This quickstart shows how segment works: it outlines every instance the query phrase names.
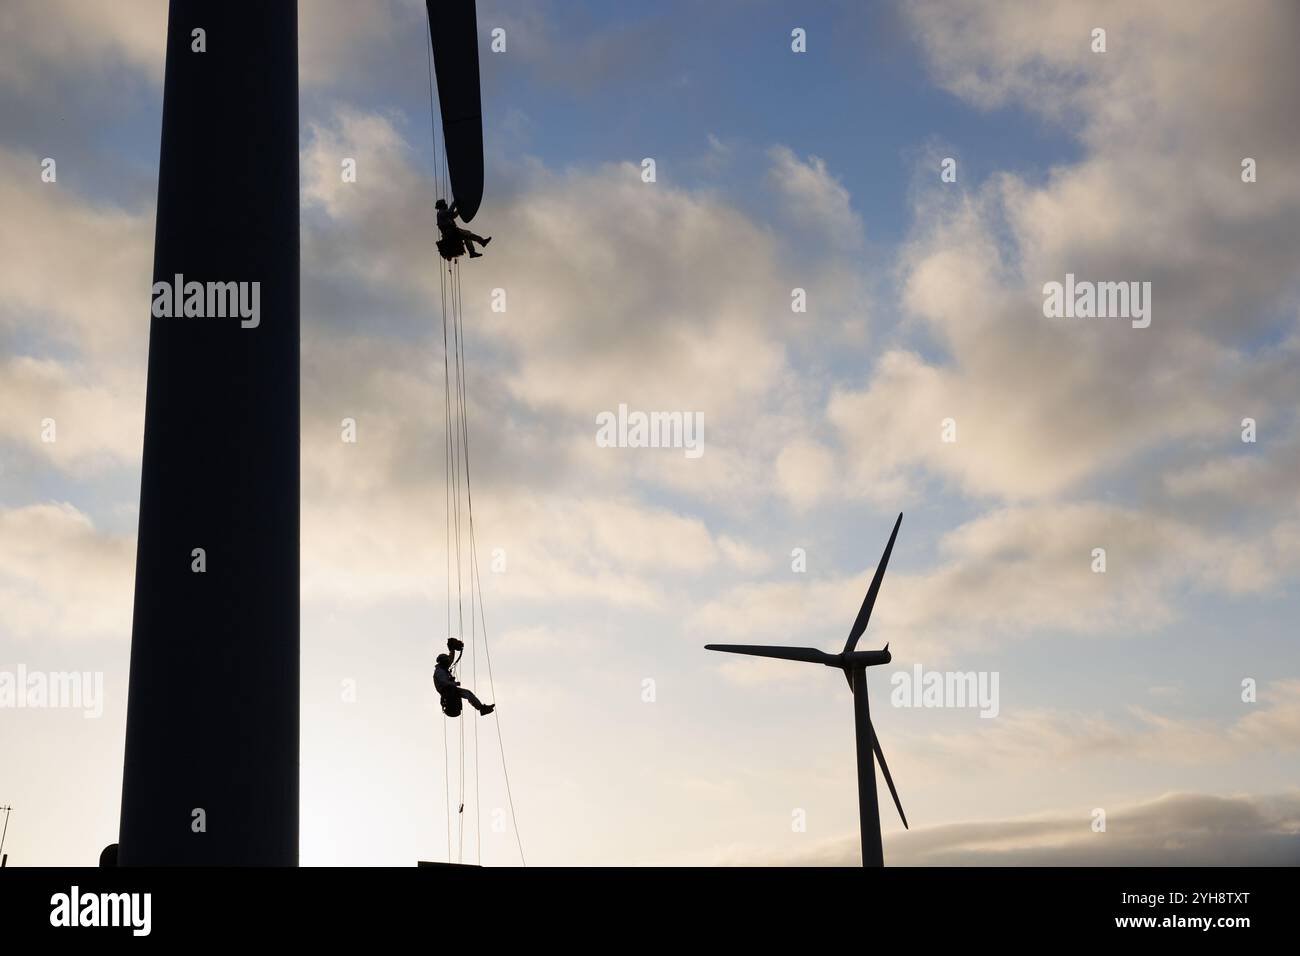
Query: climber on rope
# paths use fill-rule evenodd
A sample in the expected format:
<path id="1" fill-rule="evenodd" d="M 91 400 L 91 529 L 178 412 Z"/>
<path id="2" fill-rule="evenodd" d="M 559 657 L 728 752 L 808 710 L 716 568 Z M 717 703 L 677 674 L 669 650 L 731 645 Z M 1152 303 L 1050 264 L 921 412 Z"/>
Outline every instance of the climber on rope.
<path id="1" fill-rule="evenodd" d="M 435 204 L 437 211 L 437 224 L 442 237 L 438 243 L 439 253 L 448 260 L 458 257 L 465 249 L 471 258 L 481 257 L 481 253 L 474 250 L 474 242 L 484 247 L 491 241 L 491 237 L 482 237 L 457 225 L 456 220 L 458 213 L 457 205 L 454 200 L 449 208 L 445 200 L 439 198 Z"/>
<path id="2" fill-rule="evenodd" d="M 486 716 L 494 711 L 495 704 L 483 704 L 472 691 L 461 687 L 452 674 L 452 670 L 459 660 L 459 656 L 464 650 L 464 643 L 455 638 L 448 638 L 448 654 L 437 655 L 434 676 L 435 686 L 440 696 L 443 712 L 450 717 L 459 717 L 462 710 L 461 699 L 466 700 L 482 715 Z"/>

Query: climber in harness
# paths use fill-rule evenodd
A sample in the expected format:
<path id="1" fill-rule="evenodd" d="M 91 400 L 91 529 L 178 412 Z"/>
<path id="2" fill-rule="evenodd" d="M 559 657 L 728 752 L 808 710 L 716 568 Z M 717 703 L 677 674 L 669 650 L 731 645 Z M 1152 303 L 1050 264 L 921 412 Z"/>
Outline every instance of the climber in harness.
<path id="1" fill-rule="evenodd" d="M 436 659 L 437 664 L 434 674 L 434 682 L 441 699 L 441 705 L 444 713 L 451 718 L 460 716 L 462 709 L 461 699 L 467 700 L 482 715 L 486 716 L 494 711 L 495 704 L 483 704 L 472 691 L 462 688 L 452 674 L 452 670 L 458 662 L 464 647 L 463 642 L 455 638 L 448 638 L 448 654 L 439 654 Z"/>
<path id="2" fill-rule="evenodd" d="M 457 257 L 464 251 L 468 251 L 470 258 L 481 257 L 481 253 L 474 250 L 475 241 L 483 248 L 491 241 L 491 237 L 482 237 L 466 229 L 461 228 L 455 223 L 458 214 L 457 205 L 454 200 L 449 208 L 445 200 L 439 198 L 435 204 L 437 211 L 437 224 L 442 237 L 437 244 L 442 258 L 450 260 Z"/>

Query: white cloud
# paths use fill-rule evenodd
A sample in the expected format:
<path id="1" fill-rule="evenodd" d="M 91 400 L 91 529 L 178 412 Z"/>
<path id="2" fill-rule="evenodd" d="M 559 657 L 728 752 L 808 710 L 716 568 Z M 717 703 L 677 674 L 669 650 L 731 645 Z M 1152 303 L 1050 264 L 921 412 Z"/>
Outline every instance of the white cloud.
<path id="1" fill-rule="evenodd" d="M 1253 796 L 1171 793 L 1147 801 L 1114 808 L 1107 816 L 1106 832 L 1093 832 L 1089 810 L 1084 809 L 1010 819 L 948 824 L 892 834 L 885 839 L 886 863 L 895 866 L 1292 866 L 1300 864 L 1300 794 L 1287 792 L 1275 795 Z M 857 836 L 822 842 L 806 852 L 781 856 L 742 850 L 725 851 L 715 862 L 728 865 L 860 866 L 860 851 Z"/>
<path id="2" fill-rule="evenodd" d="M 1118 720 L 1101 713 L 1075 713 L 1043 709 L 1007 712 L 973 732 L 934 733 L 912 744 L 913 759 L 922 758 L 939 772 L 961 772 L 961 768 L 999 766 L 1005 771 L 1041 765 L 1049 759 L 1062 766 L 1079 761 L 1141 761 L 1144 766 L 1160 763 L 1195 765 L 1208 761 L 1229 762 L 1262 754 L 1279 756 L 1300 750 L 1300 679 L 1280 679 L 1261 682 L 1258 703 L 1242 706 L 1242 715 L 1232 721 L 1199 721 L 1165 715 L 1137 706 L 1130 707 L 1126 719 Z"/>
<path id="3" fill-rule="evenodd" d="M 48 342 L 123 363 L 143 363 L 147 341 L 152 270 L 153 212 L 151 208 L 129 210 L 90 201 L 62 178 L 57 183 L 43 183 L 38 155 L 0 147 L 0 206 L 7 212 L 0 227 L 0 257 L 8 264 L 0 281 L 0 328 L 32 330 Z"/>
<path id="4" fill-rule="evenodd" d="M 0 59 L 0 87 L 28 95 L 38 86 L 62 76 L 68 63 L 76 63 L 79 70 L 102 72 L 119 65 L 141 72 L 160 84 L 163 75 L 167 17 L 167 0 L 120 0 L 110 5 L 68 0 L 8 0 L 0 11 L 0 37 L 5 53 Z"/>
<path id="5" fill-rule="evenodd" d="M 863 239 L 863 223 L 851 206 L 851 198 L 847 189 L 828 169 L 824 160 L 814 155 L 802 160 L 787 146 L 774 146 L 768 151 L 771 164 L 767 178 L 780 200 L 783 213 L 797 226 L 823 238 L 835 248 L 842 251 L 860 246 Z"/>
<path id="6" fill-rule="evenodd" d="M 1258 4 L 1254 16 L 1223 23 L 1213 4 L 1114 3 L 1102 11 L 1067 3 L 1049 4 L 1030 24 L 1014 3 L 922 3 L 905 8 L 942 83 L 980 106 L 1013 104 L 1044 112 L 1055 131 L 1083 146 L 1082 159 L 1053 169 L 1042 186 L 1014 174 L 996 174 L 979 184 L 918 190 L 915 236 L 902 256 L 904 299 L 914 329 L 938 346 L 923 353 L 896 347 L 884 353 L 866 384 L 837 390 L 828 407 L 855 472 L 863 484 L 930 472 L 971 497 L 1010 500 L 1058 498 L 1128 469 L 1141 457 L 1227 440 L 1251 409 L 1293 408 L 1298 397 L 1292 348 L 1264 352 L 1254 344 L 1259 335 L 1293 340 L 1300 305 L 1292 264 L 1300 255 L 1300 235 L 1290 224 L 1300 212 L 1300 182 L 1285 176 L 1246 185 L 1239 176 L 1242 156 L 1285 167 L 1300 147 L 1290 115 L 1299 89 L 1290 46 L 1298 14 L 1292 4 Z M 1152 326 L 1138 331 L 1122 321 L 1050 320 L 1042 317 L 1042 285 L 1070 274 L 1100 280 L 1152 282 Z M 1089 52 L 1091 27 L 1106 22 L 1110 52 Z M 957 443 L 939 443 L 939 420 L 956 419 Z"/>
<path id="7" fill-rule="evenodd" d="M 836 463 L 832 452 L 823 445 L 808 439 L 796 439 L 784 447 L 776 459 L 776 472 L 777 486 L 782 494 L 798 507 L 805 508 L 815 503 L 836 484 Z"/>
<path id="8" fill-rule="evenodd" d="M 1190 524 L 1140 511 L 1095 503 L 1012 507 L 986 514 L 952 530 L 939 541 L 939 561 L 924 571 L 903 571 L 895 561 L 887 576 L 870 625 L 869 638 L 874 647 L 889 642 L 909 659 L 940 660 L 958 651 L 1004 644 L 1047 632 L 1120 637 L 1153 631 L 1177 618 L 1173 596 L 1189 585 L 1223 594 L 1261 592 L 1293 572 L 1297 556 L 1290 539 L 1239 539 L 1207 533 Z M 858 573 L 749 583 L 730 588 L 704 604 L 692 615 L 694 630 L 731 638 L 825 645 L 824 635 L 846 632 L 863 597 L 878 555 Z M 1106 572 L 1093 572 L 1093 548 L 1106 549 Z"/>
<path id="9" fill-rule="evenodd" d="M 132 536 L 110 536 L 98 531 L 85 514 L 66 502 L 37 504 L 0 511 L 0 636 L 7 635 L 18 640 L 43 642 L 100 638 L 128 641 L 131 627 L 135 542 Z"/>
<path id="10" fill-rule="evenodd" d="M 0 358 L 0 435 L 35 452 L 38 460 L 55 469 L 81 475 L 93 474 L 101 469 L 135 463 L 139 459 L 143 438 L 143 382 L 98 367 L 93 373 L 85 364 L 27 357 Z"/>

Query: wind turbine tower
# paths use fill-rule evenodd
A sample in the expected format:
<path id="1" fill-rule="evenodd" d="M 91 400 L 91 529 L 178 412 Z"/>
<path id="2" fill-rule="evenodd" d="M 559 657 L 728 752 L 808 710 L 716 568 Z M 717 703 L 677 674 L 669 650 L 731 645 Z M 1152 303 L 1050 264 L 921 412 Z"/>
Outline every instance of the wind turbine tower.
<path id="1" fill-rule="evenodd" d="M 886 782 L 905 828 L 908 823 L 870 718 L 865 668 L 889 663 L 892 658 L 887 645 L 879 651 L 857 651 L 856 647 L 868 624 L 902 519 L 900 513 L 862 605 L 841 654 L 831 654 L 816 648 L 760 645 L 708 644 L 708 650 L 821 664 L 842 669 L 853 693 L 862 857 L 863 866 L 883 866 L 879 808 L 874 769 L 873 756 L 878 759 Z"/>

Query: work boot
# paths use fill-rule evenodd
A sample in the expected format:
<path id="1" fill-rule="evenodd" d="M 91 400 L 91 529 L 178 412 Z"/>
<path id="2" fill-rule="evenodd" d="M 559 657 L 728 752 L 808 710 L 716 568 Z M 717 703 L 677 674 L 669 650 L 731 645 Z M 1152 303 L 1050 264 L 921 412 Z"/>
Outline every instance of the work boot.
<path id="1" fill-rule="evenodd" d="M 477 258 L 482 257 L 482 253 L 472 252 L 468 253 L 470 258 Z"/>
<path id="2" fill-rule="evenodd" d="M 480 715 L 485 716 L 491 714 L 495 708 L 495 704 L 487 704 L 480 708 Z"/>
<path id="3" fill-rule="evenodd" d="M 487 237 L 483 239 L 481 245 L 485 247 L 486 245 L 490 243 L 492 237 Z"/>

